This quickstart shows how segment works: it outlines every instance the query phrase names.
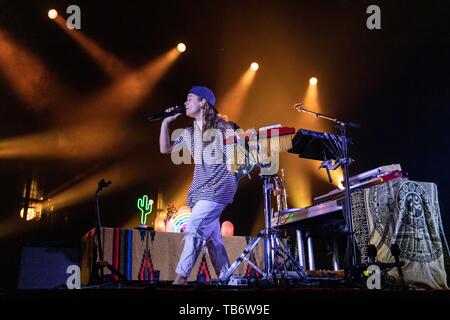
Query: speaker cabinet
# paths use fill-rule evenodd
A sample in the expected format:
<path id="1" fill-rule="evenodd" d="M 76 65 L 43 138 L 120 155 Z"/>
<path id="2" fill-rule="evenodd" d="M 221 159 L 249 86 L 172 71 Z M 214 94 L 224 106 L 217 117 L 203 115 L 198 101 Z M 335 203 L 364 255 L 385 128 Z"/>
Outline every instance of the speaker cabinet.
<path id="1" fill-rule="evenodd" d="M 75 265 L 79 266 L 79 247 L 67 247 L 59 245 L 47 244 L 45 245 L 24 245 L 22 248 L 18 284 L 18 289 L 31 289 L 54 288 L 66 285 L 66 281 L 70 274 L 67 274 L 67 268 L 71 265 Z"/>

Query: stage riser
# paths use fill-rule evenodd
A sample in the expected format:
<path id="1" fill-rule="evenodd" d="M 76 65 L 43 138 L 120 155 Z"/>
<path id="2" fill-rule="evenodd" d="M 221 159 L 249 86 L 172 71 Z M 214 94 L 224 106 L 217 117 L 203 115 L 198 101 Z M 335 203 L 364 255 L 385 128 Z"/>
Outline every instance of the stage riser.
<path id="1" fill-rule="evenodd" d="M 185 234 L 179 233 L 142 231 L 130 229 L 102 228 L 101 232 L 104 249 L 104 258 L 130 280 L 151 280 L 152 274 L 156 277 L 154 271 L 159 272 L 159 281 L 173 281 L 176 275 L 175 270 L 184 244 L 183 239 Z M 94 247 L 95 232 L 92 230 L 82 238 L 82 256 L 81 267 L 82 279 L 81 283 L 85 285 L 89 283 L 92 270 Z M 196 281 L 202 276 L 207 282 L 217 278 L 213 265 L 205 247 L 201 250 L 188 281 Z M 225 247 L 231 264 L 242 253 L 249 241 L 246 237 L 234 236 L 232 237 L 223 237 Z M 255 249 L 251 258 L 258 266 L 263 267 L 263 242 L 261 241 Z M 251 271 L 249 265 L 244 261 L 234 273 L 242 275 Z M 105 268 L 105 275 L 109 275 L 110 271 Z"/>

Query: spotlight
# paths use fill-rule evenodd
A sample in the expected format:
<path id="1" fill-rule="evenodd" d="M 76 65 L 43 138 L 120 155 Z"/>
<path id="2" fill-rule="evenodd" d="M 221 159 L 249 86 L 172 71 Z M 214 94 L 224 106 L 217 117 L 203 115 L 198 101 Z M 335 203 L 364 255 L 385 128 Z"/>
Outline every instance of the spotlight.
<path id="1" fill-rule="evenodd" d="M 310 85 L 316 85 L 318 81 L 319 80 L 315 77 L 311 77 L 309 81 Z"/>
<path id="2" fill-rule="evenodd" d="M 253 62 L 250 67 L 253 71 L 257 71 L 259 68 L 259 67 L 258 63 L 254 62 Z"/>
<path id="3" fill-rule="evenodd" d="M 183 43 L 179 43 L 177 46 L 177 50 L 181 53 L 185 51 L 186 49 L 186 45 Z"/>
<path id="4" fill-rule="evenodd" d="M 58 12 L 54 9 L 52 9 L 48 11 L 48 17 L 53 20 L 58 16 Z"/>

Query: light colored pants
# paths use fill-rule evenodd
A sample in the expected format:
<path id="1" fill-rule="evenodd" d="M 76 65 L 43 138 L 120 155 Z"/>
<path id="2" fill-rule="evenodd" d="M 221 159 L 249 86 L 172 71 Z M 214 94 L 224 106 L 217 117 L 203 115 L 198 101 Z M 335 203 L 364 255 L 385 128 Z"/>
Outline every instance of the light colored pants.
<path id="1" fill-rule="evenodd" d="M 220 216 L 226 205 L 206 200 L 199 200 L 192 209 L 192 212 L 188 220 L 184 239 L 184 248 L 181 255 L 176 269 L 176 273 L 187 278 L 190 274 L 205 241 L 207 246 L 208 252 L 216 273 L 219 277 L 225 274 L 229 266 L 229 260 L 222 240 L 220 224 Z"/>

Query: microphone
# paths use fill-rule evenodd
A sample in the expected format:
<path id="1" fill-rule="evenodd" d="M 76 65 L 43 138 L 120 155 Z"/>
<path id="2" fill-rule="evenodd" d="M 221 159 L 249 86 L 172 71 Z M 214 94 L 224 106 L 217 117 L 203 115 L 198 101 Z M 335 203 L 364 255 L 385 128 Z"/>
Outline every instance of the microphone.
<path id="1" fill-rule="evenodd" d="M 302 112 L 306 112 L 306 111 L 302 102 L 301 102 L 294 104 L 294 107 L 297 111 Z"/>
<path id="2" fill-rule="evenodd" d="M 399 244 L 393 243 L 390 247 L 391 253 L 394 257 L 395 261 L 395 263 L 399 276 L 401 284 L 401 286 L 404 290 L 405 286 L 405 282 L 403 274 L 401 267 L 402 265 L 399 258 L 401 251 L 398 245 Z"/>
<path id="3" fill-rule="evenodd" d="M 372 244 L 367 247 L 367 253 L 370 259 L 370 263 L 374 264 L 376 263 L 377 249 L 374 245 L 373 245 Z"/>
<path id="4" fill-rule="evenodd" d="M 98 182 L 98 186 L 97 193 L 98 193 L 103 189 L 109 186 L 110 184 L 111 186 L 111 180 L 105 181 L 104 179 L 100 179 L 102 180 Z"/>
<path id="5" fill-rule="evenodd" d="M 176 106 L 169 112 L 164 112 L 155 114 L 148 117 L 148 120 L 151 121 L 155 121 L 163 119 L 174 115 L 180 113 L 185 114 L 186 109 L 185 108 L 184 106 Z"/>

